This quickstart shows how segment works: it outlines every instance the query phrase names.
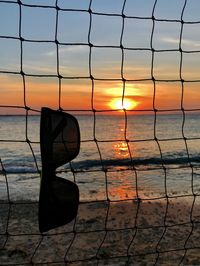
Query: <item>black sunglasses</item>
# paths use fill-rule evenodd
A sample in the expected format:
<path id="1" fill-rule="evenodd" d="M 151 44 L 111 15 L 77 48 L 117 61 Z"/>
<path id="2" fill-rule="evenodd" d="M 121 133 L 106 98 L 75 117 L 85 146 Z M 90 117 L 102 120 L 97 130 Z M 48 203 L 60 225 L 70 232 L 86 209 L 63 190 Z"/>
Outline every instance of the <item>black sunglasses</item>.
<path id="1" fill-rule="evenodd" d="M 39 206 L 39 229 L 41 233 L 65 224 L 73 220 L 77 214 L 79 202 L 79 190 L 76 184 L 68 180 L 56 176 L 56 169 L 64 164 L 69 162 L 78 155 L 80 147 L 80 132 L 78 123 L 75 117 L 69 114 L 59 111 L 55 111 L 45 107 L 41 110 L 40 133 L 41 159 L 42 161 L 42 171 L 40 187 Z"/>

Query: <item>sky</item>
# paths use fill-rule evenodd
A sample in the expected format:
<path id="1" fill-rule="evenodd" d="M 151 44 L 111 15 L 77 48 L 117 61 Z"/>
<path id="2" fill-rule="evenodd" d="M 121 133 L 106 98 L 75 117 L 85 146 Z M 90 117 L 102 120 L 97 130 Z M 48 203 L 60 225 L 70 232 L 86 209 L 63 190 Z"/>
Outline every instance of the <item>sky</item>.
<path id="1" fill-rule="evenodd" d="M 91 4 L 92 15 L 85 11 L 89 9 L 90 0 L 58 0 L 57 4 L 60 9 L 58 13 L 58 23 L 56 28 L 56 0 L 21 0 L 21 37 L 26 41 L 22 41 L 22 54 L 19 28 L 20 16 L 20 9 L 17 1 L 7 1 L 0 1 L 0 114 L 20 113 L 24 110 L 9 107 L 25 106 L 38 111 L 42 106 L 46 106 L 57 109 L 85 111 L 93 109 L 102 111 L 120 109 L 139 111 L 150 111 L 154 107 L 159 110 L 181 109 L 182 89 L 180 78 L 180 69 L 181 55 L 179 51 L 181 27 L 181 16 L 185 0 L 157 0 L 154 12 L 155 21 L 153 35 L 151 39 L 153 25 L 152 12 L 155 0 L 126 0 L 124 8 L 125 20 L 121 17 L 124 0 L 93 0 Z M 200 108 L 199 95 L 200 97 L 199 82 L 193 82 L 200 79 L 200 23 L 200 0 L 188 0 L 183 13 L 183 27 L 181 43 L 182 55 L 182 61 L 181 76 L 185 80 L 184 87 L 183 107 L 187 109 Z M 151 79 L 153 75 L 156 81 L 155 88 Z M 63 77 L 59 85 L 58 72 Z M 20 74 L 21 68 L 21 62 L 25 78 Z M 38 7 L 31 7 L 30 5 L 46 6 L 46 8 Z M 155 51 L 152 65 L 152 47 Z M 94 77 L 94 82 L 89 78 L 90 74 Z M 59 101 L 59 87 L 62 95 Z M 93 45 L 90 51 L 89 42 Z M 119 48 L 121 43 L 125 49 Z M 90 18 L 92 18 L 91 29 L 90 26 Z M 56 38 L 58 42 L 58 47 L 55 42 Z"/>

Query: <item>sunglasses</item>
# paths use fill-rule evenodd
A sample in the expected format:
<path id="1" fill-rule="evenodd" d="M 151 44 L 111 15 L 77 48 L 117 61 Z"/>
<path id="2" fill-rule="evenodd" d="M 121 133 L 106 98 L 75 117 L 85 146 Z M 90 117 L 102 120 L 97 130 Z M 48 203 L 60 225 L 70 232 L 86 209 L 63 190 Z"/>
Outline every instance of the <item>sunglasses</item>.
<path id="1" fill-rule="evenodd" d="M 59 111 L 55 111 L 45 107 L 41 110 L 40 133 L 40 142 L 42 166 L 42 172 L 40 185 L 39 206 L 39 229 L 41 233 L 65 224 L 73 220 L 77 214 L 79 202 L 79 190 L 76 184 L 63 178 L 56 176 L 56 169 L 72 160 L 78 155 L 80 147 L 80 132 L 78 123 L 75 117 L 69 114 Z"/>

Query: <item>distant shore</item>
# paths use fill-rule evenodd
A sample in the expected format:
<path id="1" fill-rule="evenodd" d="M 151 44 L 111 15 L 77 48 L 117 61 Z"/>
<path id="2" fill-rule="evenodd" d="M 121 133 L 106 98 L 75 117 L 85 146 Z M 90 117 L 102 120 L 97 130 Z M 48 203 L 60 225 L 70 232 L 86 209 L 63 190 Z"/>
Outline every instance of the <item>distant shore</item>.
<path id="1" fill-rule="evenodd" d="M 200 113 L 200 109 L 185 109 L 184 111 L 180 109 L 164 110 L 160 110 L 154 111 L 153 109 L 145 110 L 126 110 L 112 109 L 108 109 L 102 110 L 104 109 L 94 110 L 80 110 L 76 109 L 70 110 L 63 110 L 63 112 L 65 112 L 70 113 L 76 116 L 94 116 L 94 114 L 100 116 L 108 116 L 117 117 L 124 116 L 126 113 L 129 117 L 130 115 L 137 116 L 155 116 L 155 113 L 160 116 L 160 115 L 165 116 L 176 116 L 178 115 L 183 116 L 183 113 L 188 115 L 186 116 L 193 115 L 199 115 Z M 21 107 L 12 107 L 15 109 L 19 109 L 23 110 L 23 112 L 15 113 L 0 113 L 0 117 L 8 116 L 22 116 L 22 117 L 27 115 L 30 116 L 36 116 L 40 117 L 41 110 L 39 109 L 30 109 L 26 115 L 26 110 L 23 106 Z M 54 110 L 58 110 L 58 108 L 51 108 Z"/>

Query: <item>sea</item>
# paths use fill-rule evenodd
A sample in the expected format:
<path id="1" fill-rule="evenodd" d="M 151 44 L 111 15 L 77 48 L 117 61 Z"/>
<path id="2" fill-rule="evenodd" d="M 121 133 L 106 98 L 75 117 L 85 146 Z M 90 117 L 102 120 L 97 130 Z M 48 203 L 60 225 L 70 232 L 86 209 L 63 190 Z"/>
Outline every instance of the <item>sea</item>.
<path id="1" fill-rule="evenodd" d="M 146 114 L 140 115 L 134 114 L 104 115 L 100 114 L 92 115 L 75 115 L 79 124 L 81 136 L 81 143 L 79 155 L 69 163 L 57 169 L 57 175 L 77 183 L 79 188 L 81 201 L 111 200 L 148 199 L 169 196 L 186 196 L 200 193 L 200 113 L 182 112 L 174 114 Z M 41 166 L 40 145 L 40 116 L 32 115 L 27 117 L 22 115 L 1 115 L 0 120 L 0 200 L 23 201 L 38 201 L 39 197 L 40 183 L 42 170 Z"/>

